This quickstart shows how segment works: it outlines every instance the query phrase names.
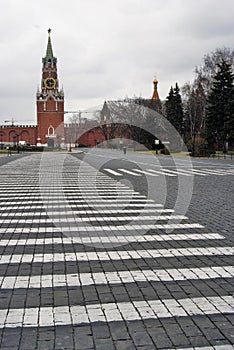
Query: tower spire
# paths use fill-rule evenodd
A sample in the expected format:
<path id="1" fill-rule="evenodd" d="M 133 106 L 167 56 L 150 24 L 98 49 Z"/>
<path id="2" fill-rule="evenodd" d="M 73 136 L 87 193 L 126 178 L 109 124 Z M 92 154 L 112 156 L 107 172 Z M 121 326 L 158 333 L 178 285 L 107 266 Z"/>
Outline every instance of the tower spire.
<path id="1" fill-rule="evenodd" d="M 53 53 L 50 34 L 51 33 L 51 29 L 49 27 L 48 32 L 48 42 L 47 47 L 46 54 L 45 58 L 48 59 L 50 58 L 51 60 L 53 57 Z"/>
<path id="2" fill-rule="evenodd" d="M 156 101 L 160 100 L 159 97 L 158 91 L 157 89 L 158 81 L 156 77 L 156 76 L 155 74 L 153 82 L 154 86 L 153 97 L 152 95 L 152 100 Z"/>

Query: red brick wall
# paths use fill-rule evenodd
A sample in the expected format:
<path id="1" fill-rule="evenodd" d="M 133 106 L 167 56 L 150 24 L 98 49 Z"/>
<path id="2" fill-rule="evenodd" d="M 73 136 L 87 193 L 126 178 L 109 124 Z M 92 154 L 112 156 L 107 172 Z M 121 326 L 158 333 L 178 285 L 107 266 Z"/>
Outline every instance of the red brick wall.
<path id="1" fill-rule="evenodd" d="M 54 132 L 60 136 L 62 138 L 64 138 L 64 128 L 63 124 L 64 116 L 64 102 L 62 101 L 58 101 L 57 106 L 57 112 L 56 109 L 56 103 L 53 97 L 49 97 L 47 101 L 46 102 L 46 111 L 44 111 L 44 101 L 38 101 L 37 104 L 37 114 L 38 134 L 38 138 L 40 138 L 41 139 L 37 141 L 42 144 L 46 144 L 47 143 L 47 139 L 46 135 L 48 134 L 48 128 L 49 128 L 51 124 L 54 128 Z"/>
<path id="2" fill-rule="evenodd" d="M 18 141 L 24 141 L 28 142 L 32 145 L 36 145 L 37 141 L 37 127 L 35 126 L 30 126 L 24 125 L 26 126 L 0 126 L 0 143 L 14 143 Z M 13 137 L 17 134 L 19 136 L 15 137 Z"/>

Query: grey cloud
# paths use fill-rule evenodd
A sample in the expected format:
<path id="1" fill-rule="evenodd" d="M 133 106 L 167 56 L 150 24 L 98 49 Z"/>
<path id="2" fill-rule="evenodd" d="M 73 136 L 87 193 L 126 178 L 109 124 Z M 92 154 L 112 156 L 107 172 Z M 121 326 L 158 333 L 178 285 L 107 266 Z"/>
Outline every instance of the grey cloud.
<path id="1" fill-rule="evenodd" d="M 117 98 L 136 95 L 140 93 L 144 96 L 151 96 L 153 75 L 157 73 L 159 80 L 159 92 L 162 99 L 166 97 L 171 84 L 178 80 L 180 85 L 192 79 L 195 66 L 201 64 L 204 55 L 218 47 L 233 45 L 234 37 L 232 14 L 234 10 L 234 0 L 226 0 L 224 5 L 218 0 L 204 0 L 200 2 L 193 0 L 85 0 L 70 0 L 68 7 L 66 2 L 56 0 L 35 2 L 28 0 L 3 0 L 5 10 L 0 15 L 0 48 L 1 52 L 0 63 L 1 80 L 0 87 L 0 101 L 1 115 L 13 114 L 18 119 L 35 117 L 35 96 L 36 88 L 41 79 L 41 59 L 45 53 L 47 38 L 47 28 L 52 27 L 52 41 L 54 52 L 58 59 L 58 69 L 60 84 L 64 85 L 66 104 L 70 108 L 89 108 L 93 103 L 101 104 L 105 98 Z"/>

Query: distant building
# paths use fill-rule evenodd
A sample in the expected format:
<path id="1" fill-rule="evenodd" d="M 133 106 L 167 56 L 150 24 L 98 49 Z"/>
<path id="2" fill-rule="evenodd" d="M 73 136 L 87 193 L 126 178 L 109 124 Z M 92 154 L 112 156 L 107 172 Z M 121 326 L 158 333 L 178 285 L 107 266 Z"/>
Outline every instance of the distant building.
<path id="1" fill-rule="evenodd" d="M 51 30 L 49 28 L 48 33 L 48 43 L 45 57 L 42 60 L 42 76 L 41 83 L 36 95 L 37 117 L 37 137 L 36 144 L 40 146 L 47 146 L 53 147 L 59 144 L 64 144 L 64 94 L 63 89 L 59 89 L 59 83 L 57 71 L 57 58 L 53 54 L 50 34 Z"/>
<path id="2" fill-rule="evenodd" d="M 26 144 L 35 146 L 62 147 L 69 147 L 81 145 L 92 147 L 102 143 L 106 144 L 109 139 L 119 136 L 118 131 L 111 123 L 111 117 L 107 102 L 104 102 L 103 108 L 100 112 L 100 119 L 98 123 L 86 119 L 85 124 L 80 121 L 77 123 L 64 124 L 64 92 L 59 83 L 57 68 L 57 59 L 53 53 L 51 38 L 51 31 L 49 28 L 47 46 L 45 55 L 42 59 L 42 73 L 40 85 L 37 90 L 36 97 L 36 125 L 18 125 L 12 119 L 12 123 L 8 125 L 0 125 L 0 147 L 4 145 L 9 145 L 13 146 Z M 155 110 L 161 113 L 161 102 L 159 98 L 157 87 L 158 83 L 156 77 L 153 81 L 154 87 L 152 98 L 148 99 L 141 98 L 133 101 Z"/>
<path id="3" fill-rule="evenodd" d="M 64 144 L 64 96 L 63 89 L 59 89 L 59 82 L 57 72 L 57 60 L 53 53 L 50 34 L 51 30 L 49 28 L 48 33 L 48 40 L 46 54 L 42 61 L 42 75 L 40 87 L 37 91 L 36 96 L 36 103 L 37 125 L 17 125 L 12 121 L 11 125 L 4 125 L 0 126 L 0 143 L 13 145 L 20 144 L 26 144 L 42 146 L 48 146 L 53 147 L 58 144 Z"/>

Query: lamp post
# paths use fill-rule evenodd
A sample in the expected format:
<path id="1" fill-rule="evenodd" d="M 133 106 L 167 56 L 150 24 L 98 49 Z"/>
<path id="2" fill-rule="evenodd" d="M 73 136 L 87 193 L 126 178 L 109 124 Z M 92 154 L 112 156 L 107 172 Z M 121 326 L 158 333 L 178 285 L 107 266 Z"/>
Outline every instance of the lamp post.
<path id="1" fill-rule="evenodd" d="M 19 153 L 19 139 L 18 139 L 20 135 L 20 134 L 15 133 L 14 137 L 16 141 L 16 145 L 17 153 Z"/>

